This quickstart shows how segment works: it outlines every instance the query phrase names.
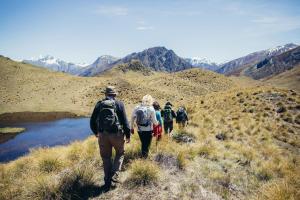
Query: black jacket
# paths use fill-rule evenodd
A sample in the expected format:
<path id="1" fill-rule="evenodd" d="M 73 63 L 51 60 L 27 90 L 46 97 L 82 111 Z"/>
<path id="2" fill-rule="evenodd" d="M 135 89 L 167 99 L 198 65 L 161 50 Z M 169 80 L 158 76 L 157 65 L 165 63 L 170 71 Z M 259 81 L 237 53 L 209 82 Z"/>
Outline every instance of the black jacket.
<path id="1" fill-rule="evenodd" d="M 116 105 L 116 110 L 118 117 L 120 123 L 126 136 L 126 138 L 130 138 L 130 129 L 126 114 L 125 109 L 123 102 L 116 100 L 115 99 Z M 100 111 L 100 102 L 102 101 L 99 101 L 96 105 L 90 119 L 90 127 L 94 134 L 96 135 L 98 131 L 97 122 L 98 115 Z"/>
<path id="2" fill-rule="evenodd" d="M 174 110 L 172 109 L 171 111 L 173 119 L 177 117 L 177 116 Z M 161 109 L 161 115 L 163 119 L 164 117 L 164 111 L 166 109 L 163 109 L 162 111 Z"/>

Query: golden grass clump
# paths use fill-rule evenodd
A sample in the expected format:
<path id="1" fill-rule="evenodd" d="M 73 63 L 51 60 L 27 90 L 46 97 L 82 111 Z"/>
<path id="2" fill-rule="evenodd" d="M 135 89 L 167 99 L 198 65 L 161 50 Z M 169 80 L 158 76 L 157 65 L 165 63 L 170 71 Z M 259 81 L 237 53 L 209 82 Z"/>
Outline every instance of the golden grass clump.
<path id="1" fill-rule="evenodd" d="M 53 177 L 44 175 L 41 175 L 25 183 L 27 184 L 27 185 L 23 187 L 21 196 L 25 199 L 35 199 L 39 200 L 50 199 L 61 199 L 61 191 L 59 190 L 59 186 L 57 182 Z"/>
<path id="2" fill-rule="evenodd" d="M 63 167 L 63 163 L 61 161 L 59 157 L 53 156 L 52 156 L 41 158 L 38 162 L 39 171 L 48 173 L 59 170 Z"/>
<path id="3" fill-rule="evenodd" d="M 140 160 L 140 159 L 132 162 L 129 169 L 129 176 L 126 181 L 128 185 L 133 186 L 143 186 L 156 183 L 158 181 L 159 177 L 159 166 L 153 162 L 149 160 Z"/>
<path id="4" fill-rule="evenodd" d="M 300 181 L 299 172 L 298 175 L 294 175 L 294 176 L 288 179 L 281 179 L 272 181 L 262 186 L 262 187 L 257 194 L 254 199 L 257 200 L 295 200 L 299 199 L 300 195 Z"/>

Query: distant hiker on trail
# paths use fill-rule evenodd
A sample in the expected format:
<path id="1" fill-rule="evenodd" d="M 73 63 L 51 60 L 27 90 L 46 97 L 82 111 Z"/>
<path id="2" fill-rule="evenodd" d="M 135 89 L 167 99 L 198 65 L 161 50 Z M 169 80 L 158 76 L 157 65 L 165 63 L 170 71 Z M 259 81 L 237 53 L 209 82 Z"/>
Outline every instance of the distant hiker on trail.
<path id="1" fill-rule="evenodd" d="M 161 112 L 161 113 L 163 117 L 164 128 L 165 134 L 167 134 L 170 138 L 171 134 L 171 133 L 173 129 L 173 119 L 176 118 L 176 114 L 173 110 L 172 107 L 173 105 L 169 102 L 168 101 L 165 105 L 164 109 Z"/>
<path id="2" fill-rule="evenodd" d="M 179 108 L 176 113 L 177 117 L 176 115 L 176 122 L 181 130 L 183 128 L 188 124 L 188 116 L 186 110 L 184 106 L 183 106 L 179 107 Z"/>
<path id="3" fill-rule="evenodd" d="M 145 159 L 146 158 L 148 157 L 149 149 L 151 144 L 153 129 L 153 125 L 157 125 L 158 123 L 156 116 L 155 111 L 152 105 L 153 103 L 153 98 L 149 95 L 145 95 L 142 100 L 142 103 L 135 108 L 132 114 L 131 121 L 131 133 L 134 134 L 134 124 L 136 123 L 138 130 L 139 137 L 141 141 L 141 149 L 142 155 Z"/>
<path id="4" fill-rule="evenodd" d="M 162 124 L 163 126 L 162 119 L 160 109 L 161 109 L 159 103 L 155 101 L 153 104 L 154 110 L 155 108 L 156 118 L 159 123 L 157 124 L 159 125 L 154 125 L 153 130 L 153 136 L 156 137 L 156 142 L 157 142 L 161 139 L 162 133 Z"/>
<path id="5" fill-rule="evenodd" d="M 90 126 L 94 134 L 98 137 L 98 141 L 100 150 L 100 154 L 102 158 L 103 162 L 104 174 L 105 190 L 108 191 L 113 183 L 115 184 L 119 182 L 119 172 L 121 169 L 124 157 L 124 133 L 128 144 L 130 141 L 130 128 L 127 119 L 124 105 L 121 101 L 115 100 L 117 93 L 113 86 L 108 86 L 105 91 L 105 98 L 97 103 L 92 114 L 90 121 Z M 116 153 L 113 163 L 112 161 L 112 148 L 114 148 Z"/>

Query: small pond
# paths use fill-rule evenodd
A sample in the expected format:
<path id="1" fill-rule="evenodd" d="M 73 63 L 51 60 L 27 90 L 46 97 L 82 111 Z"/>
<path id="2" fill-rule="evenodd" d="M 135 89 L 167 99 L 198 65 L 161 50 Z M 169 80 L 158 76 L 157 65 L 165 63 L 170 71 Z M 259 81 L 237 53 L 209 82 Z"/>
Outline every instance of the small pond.
<path id="1" fill-rule="evenodd" d="M 0 127 L 22 127 L 26 129 L 25 131 L 17 135 L 11 139 L 1 144 L 0 145 L 0 162 L 6 162 L 15 159 L 28 153 L 30 149 L 40 147 L 49 147 L 57 145 L 65 145 L 70 143 L 76 140 L 83 140 L 92 134 L 89 124 L 89 118 L 67 118 L 59 120 L 44 122 L 37 122 L 19 123 L 0 125 Z"/>

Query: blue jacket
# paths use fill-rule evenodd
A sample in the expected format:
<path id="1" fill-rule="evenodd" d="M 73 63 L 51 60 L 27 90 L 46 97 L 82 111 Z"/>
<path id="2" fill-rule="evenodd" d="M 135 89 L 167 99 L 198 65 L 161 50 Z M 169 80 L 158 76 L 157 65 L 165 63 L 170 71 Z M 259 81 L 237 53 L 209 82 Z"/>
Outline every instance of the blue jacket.
<path id="1" fill-rule="evenodd" d="M 156 110 L 156 118 L 159 123 L 159 125 L 163 126 L 161 125 L 163 124 L 162 121 L 161 112 L 158 110 Z"/>

